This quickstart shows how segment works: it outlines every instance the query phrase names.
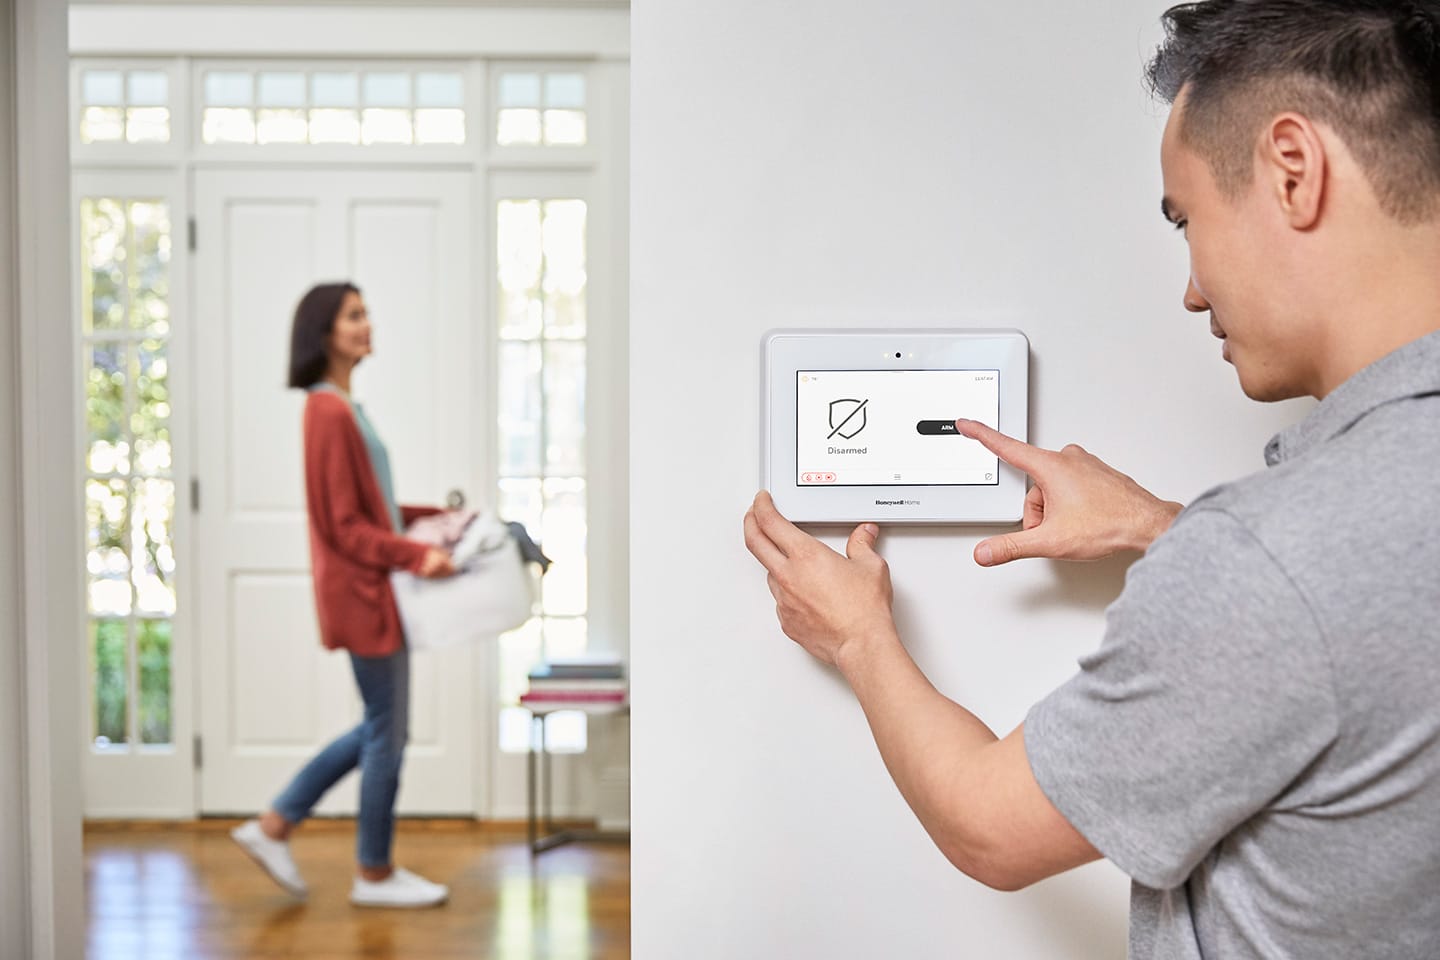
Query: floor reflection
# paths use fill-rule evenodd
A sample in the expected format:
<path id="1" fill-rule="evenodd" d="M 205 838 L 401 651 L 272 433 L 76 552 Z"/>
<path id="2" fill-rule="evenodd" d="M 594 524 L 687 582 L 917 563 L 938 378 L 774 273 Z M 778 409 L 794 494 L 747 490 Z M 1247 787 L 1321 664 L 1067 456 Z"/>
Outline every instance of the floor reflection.
<path id="1" fill-rule="evenodd" d="M 420 911 L 355 909 L 348 902 L 354 827 L 342 822 L 310 826 L 295 837 L 295 856 L 313 890 L 308 900 L 296 902 L 267 879 L 228 839 L 228 823 L 208 822 L 166 828 L 113 826 L 86 829 L 88 956 L 93 960 L 194 960 L 302 957 L 326 960 L 349 958 L 485 957 L 494 960 L 618 960 L 629 957 L 629 850 L 615 845 L 574 845 L 549 851 L 532 861 L 523 838 L 467 822 L 402 822 L 397 848 L 402 864 L 451 885 L 452 900 L 443 907 Z"/>
<path id="2" fill-rule="evenodd" d="M 527 872 L 507 874 L 501 881 L 494 952 L 494 960 L 527 960 L 542 953 L 555 959 L 588 957 L 590 948 L 589 890 L 586 876 L 570 874 L 544 876 Z"/>

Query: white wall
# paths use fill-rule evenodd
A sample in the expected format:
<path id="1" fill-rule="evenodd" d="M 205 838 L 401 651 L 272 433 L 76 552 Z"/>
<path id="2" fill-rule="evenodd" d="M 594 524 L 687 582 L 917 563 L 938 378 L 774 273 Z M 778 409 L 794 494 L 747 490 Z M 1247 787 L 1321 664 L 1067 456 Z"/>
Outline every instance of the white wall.
<path id="1" fill-rule="evenodd" d="M 669 0 L 633 6 L 632 432 L 633 940 L 637 959 L 765 957 L 1117 958 L 1124 955 L 1127 881 L 1109 864 L 1098 864 L 1015 895 L 991 892 L 954 871 L 932 846 L 890 782 L 848 688 L 779 633 L 762 572 L 742 546 L 740 519 L 757 485 L 758 340 L 770 326 L 1018 326 L 1033 342 L 1031 438 L 1049 448 L 1078 441 L 1168 497 L 1188 500 L 1215 482 L 1261 468 L 1264 440 L 1301 411 L 1246 401 L 1202 318 L 1182 312 L 1186 249 L 1159 219 L 1158 147 L 1165 112 L 1148 101 L 1140 78 L 1165 2 L 1126 0 L 1103 7 L 1058 0 L 1003 4 L 905 0 L 880 6 L 812 0 Z M 938 686 L 1004 734 L 1101 639 L 1103 608 L 1121 588 L 1123 562 L 1073 567 L 1036 561 L 986 572 L 968 559 L 980 529 L 886 531 L 881 550 L 892 565 L 900 624 L 909 649 Z"/>

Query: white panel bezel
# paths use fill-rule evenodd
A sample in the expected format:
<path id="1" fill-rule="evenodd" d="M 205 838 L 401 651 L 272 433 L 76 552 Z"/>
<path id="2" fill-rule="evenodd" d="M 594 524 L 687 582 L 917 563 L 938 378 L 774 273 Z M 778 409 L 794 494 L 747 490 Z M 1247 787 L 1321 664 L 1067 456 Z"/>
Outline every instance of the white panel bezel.
<path id="1" fill-rule="evenodd" d="M 796 375 L 801 370 L 934 370 L 989 369 L 999 370 L 999 429 L 1020 440 L 1027 440 L 1029 343 L 1023 332 L 1011 329 L 793 330 L 770 330 L 762 340 L 762 487 L 770 491 L 781 513 L 794 522 L 847 524 L 872 521 L 884 524 L 1014 524 L 1021 520 L 1026 489 L 1026 474 L 1001 462 L 995 486 L 892 485 L 857 487 L 817 487 L 796 485 Z"/>

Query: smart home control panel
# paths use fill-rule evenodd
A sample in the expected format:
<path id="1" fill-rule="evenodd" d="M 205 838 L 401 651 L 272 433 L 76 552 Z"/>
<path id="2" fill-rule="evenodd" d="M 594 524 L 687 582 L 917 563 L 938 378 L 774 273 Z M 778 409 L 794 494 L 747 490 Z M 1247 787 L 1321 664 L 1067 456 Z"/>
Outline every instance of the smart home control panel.
<path id="1" fill-rule="evenodd" d="M 1025 476 L 955 429 L 956 418 L 974 419 L 1023 440 L 1027 437 L 1028 340 L 1017 330 L 778 330 L 766 335 L 763 347 L 762 485 L 772 493 L 780 512 L 796 522 L 1011 523 L 1021 519 L 1025 493 Z"/>

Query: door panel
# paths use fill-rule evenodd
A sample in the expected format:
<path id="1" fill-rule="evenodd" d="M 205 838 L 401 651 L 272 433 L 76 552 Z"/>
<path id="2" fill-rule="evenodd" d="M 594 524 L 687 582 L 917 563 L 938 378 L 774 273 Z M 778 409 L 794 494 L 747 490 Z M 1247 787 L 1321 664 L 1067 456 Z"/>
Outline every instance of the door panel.
<path id="1" fill-rule="evenodd" d="M 469 177 L 456 172 L 208 170 L 196 174 L 197 451 L 201 499 L 198 522 L 201 637 L 201 720 L 205 745 L 200 808 L 205 813 L 249 812 L 265 807 L 306 760 L 362 716 L 347 656 L 320 648 L 310 581 L 301 435 L 302 392 L 285 389 L 291 319 L 300 296 L 314 283 L 350 279 L 361 287 L 374 325 L 375 354 L 357 369 L 353 390 L 389 447 L 400 502 L 439 503 L 450 488 L 476 489 L 476 450 L 471 438 L 472 305 L 469 294 L 471 250 Z M 473 814 L 477 808 L 474 785 L 477 707 L 486 688 L 473 650 L 416 653 L 412 669 L 412 733 L 399 804 L 402 813 Z M 332 792 L 317 812 L 353 813 L 357 778 L 350 777 Z"/>

